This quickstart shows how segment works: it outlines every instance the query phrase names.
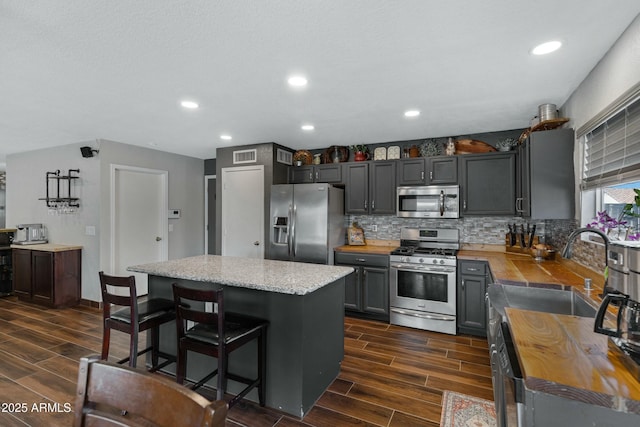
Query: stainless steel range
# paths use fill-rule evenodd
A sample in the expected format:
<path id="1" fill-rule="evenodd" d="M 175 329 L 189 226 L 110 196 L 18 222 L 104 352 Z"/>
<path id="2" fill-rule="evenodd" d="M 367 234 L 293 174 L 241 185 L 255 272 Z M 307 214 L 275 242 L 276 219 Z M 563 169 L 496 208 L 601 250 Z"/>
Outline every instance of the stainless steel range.
<path id="1" fill-rule="evenodd" d="M 392 252 L 390 258 L 390 323 L 415 328 L 456 335 L 456 254 L 460 247 L 458 229 L 402 228 L 401 233 L 401 246 Z"/>

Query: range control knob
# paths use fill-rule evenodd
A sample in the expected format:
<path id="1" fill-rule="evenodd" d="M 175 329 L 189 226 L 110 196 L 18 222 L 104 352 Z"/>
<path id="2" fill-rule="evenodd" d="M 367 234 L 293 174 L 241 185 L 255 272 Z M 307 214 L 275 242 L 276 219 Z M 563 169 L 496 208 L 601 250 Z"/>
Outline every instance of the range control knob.
<path id="1" fill-rule="evenodd" d="M 444 260 L 440 260 L 439 262 L 441 265 L 445 264 L 445 261 Z"/>
<path id="2" fill-rule="evenodd" d="M 424 259 L 422 258 L 420 258 L 419 261 L 420 263 L 424 263 Z"/>
<path id="3" fill-rule="evenodd" d="M 435 259 L 431 262 L 433 262 L 433 264 L 437 264 L 438 260 L 437 262 L 437 259 Z"/>

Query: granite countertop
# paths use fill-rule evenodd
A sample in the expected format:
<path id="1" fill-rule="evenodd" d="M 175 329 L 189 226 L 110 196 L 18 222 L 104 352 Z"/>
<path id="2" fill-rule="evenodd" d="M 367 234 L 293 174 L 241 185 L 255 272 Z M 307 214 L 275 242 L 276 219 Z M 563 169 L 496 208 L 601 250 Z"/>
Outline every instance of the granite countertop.
<path id="1" fill-rule="evenodd" d="M 72 245 L 58 244 L 46 243 L 44 244 L 38 244 L 26 245 L 12 244 L 10 248 L 20 249 L 33 250 L 49 252 L 58 252 L 74 250 L 80 250 L 84 247 L 80 245 Z"/>
<path id="2" fill-rule="evenodd" d="M 508 320 L 520 366 L 528 389 L 552 394 L 566 398 L 630 413 L 640 414 L 640 383 L 624 365 L 620 351 L 609 346 L 607 336 L 593 332 L 593 319 L 510 308 L 506 308 Z"/>
<path id="3" fill-rule="evenodd" d="M 147 264 L 130 266 L 127 270 L 151 275 L 204 282 L 213 282 L 225 285 L 248 288 L 279 293 L 299 295 L 306 295 L 353 272 L 353 268 L 337 266 L 259 259 L 210 255 L 201 255 L 186 258 Z"/>

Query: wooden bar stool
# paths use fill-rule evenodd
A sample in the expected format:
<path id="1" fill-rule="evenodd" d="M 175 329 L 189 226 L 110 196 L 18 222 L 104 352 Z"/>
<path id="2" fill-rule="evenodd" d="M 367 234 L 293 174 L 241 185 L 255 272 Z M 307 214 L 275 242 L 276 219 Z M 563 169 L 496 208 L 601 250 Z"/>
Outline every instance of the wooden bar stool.
<path id="1" fill-rule="evenodd" d="M 106 275 L 101 271 L 99 273 L 103 305 L 103 328 L 102 359 L 107 361 L 109 352 L 111 328 L 126 333 L 130 334 L 130 351 L 129 356 L 117 362 L 119 364 L 129 361 L 129 366 L 135 367 L 138 356 L 151 350 L 152 354 L 152 365 L 150 371 L 156 371 L 175 361 L 175 357 L 159 351 L 159 328 L 161 324 L 175 320 L 175 307 L 173 301 L 167 299 L 157 298 L 149 299 L 143 302 L 139 302 L 137 296 L 134 276 L 123 277 Z M 138 351 L 138 334 L 146 330 L 151 330 L 151 346 Z M 117 289 L 126 290 L 125 295 L 120 295 L 109 291 L 110 286 L 114 291 Z M 116 311 L 112 311 L 112 305 L 125 307 Z M 159 356 L 166 360 L 159 365 Z"/>
<path id="2" fill-rule="evenodd" d="M 203 290 L 182 287 L 174 283 L 173 292 L 175 303 L 178 347 L 176 376 L 178 384 L 183 384 L 186 374 L 187 352 L 192 351 L 218 358 L 218 368 L 190 387 L 195 390 L 217 374 L 217 400 L 223 400 L 228 378 L 248 385 L 240 393 L 232 398 L 228 404 L 230 408 L 256 386 L 258 391 L 259 404 L 263 407 L 265 403 L 266 343 L 266 331 L 269 324 L 266 320 L 234 313 L 225 313 L 223 290 Z M 228 354 L 254 339 L 258 339 L 258 378 L 251 379 L 228 372 Z M 217 312 L 207 312 L 203 309 L 196 309 L 189 306 L 188 302 L 217 303 Z M 195 322 L 195 325 L 187 329 L 187 321 Z"/>

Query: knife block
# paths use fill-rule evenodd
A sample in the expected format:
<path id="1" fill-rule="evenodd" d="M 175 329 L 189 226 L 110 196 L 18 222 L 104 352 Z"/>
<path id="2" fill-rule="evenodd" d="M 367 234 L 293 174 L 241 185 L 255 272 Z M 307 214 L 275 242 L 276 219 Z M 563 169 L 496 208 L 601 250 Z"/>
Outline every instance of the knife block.
<path id="1" fill-rule="evenodd" d="M 510 245 L 510 237 L 508 233 L 506 233 L 505 238 L 505 244 L 506 252 L 519 253 L 531 255 L 531 249 L 529 246 L 533 246 L 539 243 L 539 239 L 538 236 L 534 236 L 531 245 L 529 245 L 529 236 L 525 235 L 525 248 L 521 247 L 519 237 L 516 238 L 516 244 L 513 246 Z"/>

